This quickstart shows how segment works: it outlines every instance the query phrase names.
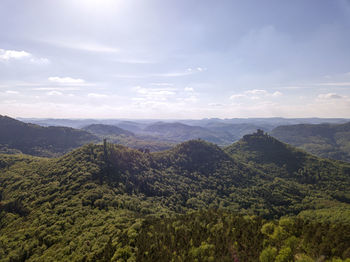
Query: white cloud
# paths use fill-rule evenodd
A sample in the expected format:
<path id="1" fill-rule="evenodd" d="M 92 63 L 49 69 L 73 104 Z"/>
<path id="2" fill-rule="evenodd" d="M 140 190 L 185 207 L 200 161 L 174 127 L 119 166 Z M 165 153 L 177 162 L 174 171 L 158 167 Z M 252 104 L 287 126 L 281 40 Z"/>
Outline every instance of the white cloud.
<path id="1" fill-rule="evenodd" d="M 280 91 L 276 91 L 272 93 L 268 92 L 267 90 L 259 89 L 251 89 L 253 90 L 248 90 L 242 93 L 230 95 L 230 99 L 235 99 L 248 98 L 253 100 L 257 100 L 262 98 L 273 97 L 278 97 L 283 95 Z"/>
<path id="2" fill-rule="evenodd" d="M 19 92 L 17 91 L 8 90 L 4 93 L 9 94 L 19 94 Z"/>
<path id="3" fill-rule="evenodd" d="M 176 95 L 176 90 L 177 89 L 168 87 L 160 88 L 144 88 L 140 86 L 138 86 L 133 89 L 137 92 L 138 96 L 137 98 L 142 98 L 149 101 L 165 101 L 169 100 L 167 99 Z M 135 98 L 133 99 L 134 101 L 135 99 Z"/>
<path id="4" fill-rule="evenodd" d="M 231 95 L 230 98 L 231 99 L 236 99 L 248 97 L 246 95 L 242 94 L 233 94 L 235 95 Z"/>
<path id="5" fill-rule="evenodd" d="M 266 95 L 268 92 L 266 90 L 254 89 L 252 90 L 245 91 L 245 94 L 250 95 Z"/>
<path id="6" fill-rule="evenodd" d="M 197 102 L 198 100 L 197 96 L 193 95 L 190 96 L 184 99 L 185 102 Z"/>
<path id="7" fill-rule="evenodd" d="M 282 96 L 283 94 L 281 92 L 277 91 L 273 93 L 272 96 L 275 97 Z"/>
<path id="8" fill-rule="evenodd" d="M 134 59 L 128 58 L 130 59 L 120 59 L 114 60 L 120 63 L 131 64 L 153 64 L 156 62 L 154 61 L 142 59 Z"/>
<path id="9" fill-rule="evenodd" d="M 105 98 L 108 96 L 106 94 L 94 93 L 89 93 L 87 96 L 91 98 Z"/>
<path id="10" fill-rule="evenodd" d="M 0 49 L 0 60 L 6 61 L 13 60 L 22 60 L 27 61 L 31 63 L 38 64 L 48 64 L 49 62 L 50 61 L 46 58 L 40 58 L 36 57 L 30 53 L 25 51 L 10 50 Z"/>
<path id="11" fill-rule="evenodd" d="M 174 84 L 172 83 L 162 82 L 158 82 L 160 83 L 150 83 L 150 85 L 155 86 L 174 86 Z"/>
<path id="12" fill-rule="evenodd" d="M 68 85 L 80 84 L 84 84 L 85 82 L 85 80 L 77 78 L 65 77 L 50 77 L 47 79 L 51 82 Z"/>
<path id="13" fill-rule="evenodd" d="M 186 87 L 183 89 L 187 92 L 194 92 L 194 89 L 191 87 Z"/>
<path id="14" fill-rule="evenodd" d="M 27 58 L 32 56 L 31 54 L 25 51 L 8 50 L 0 49 L 0 59 L 6 60 L 15 59 L 20 59 Z"/>
<path id="15" fill-rule="evenodd" d="M 56 91 L 52 91 L 45 93 L 50 96 L 59 96 L 63 94 L 62 92 Z"/>
<path id="16" fill-rule="evenodd" d="M 224 105 L 225 104 L 217 103 L 209 103 L 208 106 L 215 107 L 223 107 Z"/>
<path id="17" fill-rule="evenodd" d="M 36 88 L 32 88 L 31 90 L 36 91 L 76 91 L 81 90 L 81 88 L 75 87 L 40 87 Z"/>
<path id="18" fill-rule="evenodd" d="M 346 98 L 342 96 L 335 93 L 328 93 L 326 94 L 319 94 L 318 97 L 320 99 L 326 100 L 327 99 L 339 99 Z"/>
<path id="19" fill-rule="evenodd" d="M 194 74 L 194 71 L 187 69 L 189 70 L 185 71 L 181 72 L 182 71 L 176 72 L 162 73 L 150 75 L 150 76 L 159 77 L 177 77 L 186 76 Z"/>

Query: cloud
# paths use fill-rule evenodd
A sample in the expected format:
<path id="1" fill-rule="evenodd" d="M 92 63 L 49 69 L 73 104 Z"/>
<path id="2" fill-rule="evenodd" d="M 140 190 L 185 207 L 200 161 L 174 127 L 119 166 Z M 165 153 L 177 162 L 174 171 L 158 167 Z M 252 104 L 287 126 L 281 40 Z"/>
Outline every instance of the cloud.
<path id="1" fill-rule="evenodd" d="M 105 94 L 95 93 L 89 93 L 87 96 L 91 98 L 104 98 L 109 97 Z"/>
<path id="2" fill-rule="evenodd" d="M 69 85 L 80 84 L 84 84 L 85 82 L 85 80 L 77 78 L 65 77 L 49 77 L 48 79 L 50 82 L 62 84 Z"/>
<path id="3" fill-rule="evenodd" d="M 50 61 L 46 58 L 40 58 L 36 57 L 30 53 L 25 51 L 10 50 L 0 49 L 0 60 L 6 61 L 15 60 L 20 60 L 27 61 L 31 63 L 38 64 L 48 64 L 49 62 Z"/>
<path id="4" fill-rule="evenodd" d="M 110 46 L 99 43 L 93 42 L 88 42 L 74 41 L 67 39 L 69 40 L 60 40 L 48 41 L 44 40 L 43 42 L 44 42 L 61 47 L 66 48 L 73 49 L 90 52 L 103 53 L 119 53 L 120 49 L 114 46 Z"/>
<path id="5" fill-rule="evenodd" d="M 119 78 L 142 78 L 161 77 L 180 77 L 192 75 L 198 73 L 200 73 L 206 70 L 205 68 L 201 68 L 199 67 L 194 69 L 190 68 L 186 68 L 188 69 L 184 71 L 178 71 L 163 73 L 155 73 L 136 75 L 131 75 L 125 74 L 127 75 L 120 74 L 114 75 L 114 77 Z"/>
<path id="6" fill-rule="evenodd" d="M 193 95 L 190 96 L 182 100 L 186 101 L 184 102 L 197 102 L 198 100 L 197 96 Z"/>
<path id="7" fill-rule="evenodd" d="M 254 89 L 252 90 L 245 91 L 245 94 L 250 95 L 266 95 L 268 92 L 266 90 Z"/>
<path id="8" fill-rule="evenodd" d="M 52 91 L 45 93 L 50 96 L 60 96 L 64 93 L 57 91 Z"/>
<path id="9" fill-rule="evenodd" d="M 150 83 L 150 85 L 155 86 L 173 86 L 174 84 L 173 83 L 161 82 L 159 83 Z"/>
<path id="10" fill-rule="evenodd" d="M 183 89 L 187 92 L 194 92 L 194 89 L 191 87 L 186 87 Z"/>
<path id="11" fill-rule="evenodd" d="M 133 89 L 137 92 L 138 96 L 137 98 L 136 96 L 136 100 L 142 100 L 142 99 L 150 101 L 165 101 L 169 98 L 176 95 L 176 89 L 168 87 L 160 88 L 144 88 L 140 86 L 138 86 Z M 135 101 L 135 97 L 133 100 Z"/>
<path id="12" fill-rule="evenodd" d="M 217 103 L 209 103 L 208 106 L 215 107 L 223 107 L 224 105 L 225 104 Z"/>
<path id="13" fill-rule="evenodd" d="M 342 96 L 335 93 L 328 93 L 326 94 L 319 94 L 317 98 L 324 100 L 333 99 L 339 99 L 346 98 Z"/>
<path id="14" fill-rule="evenodd" d="M 32 56 L 31 54 L 25 51 L 8 50 L 0 49 L 0 59 L 5 60 L 16 59 L 20 59 L 27 58 Z"/>
<path id="15" fill-rule="evenodd" d="M 231 99 L 236 99 L 248 97 L 246 95 L 242 94 L 233 94 L 235 95 L 231 95 L 230 98 Z"/>
<path id="16" fill-rule="evenodd" d="M 40 87 L 36 88 L 32 88 L 31 90 L 38 91 L 76 91 L 81 90 L 81 88 L 75 87 Z"/>
<path id="17" fill-rule="evenodd" d="M 322 86 L 349 86 L 350 88 L 350 82 L 328 82 L 326 83 L 320 83 L 317 85 Z"/>
<path id="18" fill-rule="evenodd" d="M 277 91 L 273 93 L 272 96 L 275 97 L 282 96 L 283 94 L 279 91 Z"/>
<path id="19" fill-rule="evenodd" d="M 118 60 L 114 60 L 120 63 L 131 64 L 153 64 L 156 62 L 154 61 L 149 60 L 137 59 L 116 59 Z"/>
<path id="20" fill-rule="evenodd" d="M 276 91 L 272 93 L 271 93 L 266 90 L 260 89 L 251 89 L 253 90 L 248 90 L 242 93 L 236 94 L 231 95 L 230 98 L 232 100 L 236 99 L 247 98 L 255 100 L 263 98 L 272 97 L 278 97 L 283 95 L 280 91 Z"/>
<path id="21" fill-rule="evenodd" d="M 9 94 L 19 94 L 19 92 L 17 91 L 8 90 L 4 93 Z"/>

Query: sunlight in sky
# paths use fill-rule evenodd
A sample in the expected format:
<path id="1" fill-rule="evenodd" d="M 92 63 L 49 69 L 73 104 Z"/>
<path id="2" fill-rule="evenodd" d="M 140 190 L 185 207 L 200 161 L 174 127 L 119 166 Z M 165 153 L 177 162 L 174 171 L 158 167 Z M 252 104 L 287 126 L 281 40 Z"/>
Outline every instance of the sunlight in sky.
<path id="1" fill-rule="evenodd" d="M 115 117 L 141 118 L 266 117 L 274 116 L 295 117 L 350 117 L 350 3 L 344 0 L 324 1 L 314 0 L 306 1 L 302 0 L 288 1 L 273 0 L 266 2 L 258 0 L 237 1 L 187 0 L 166 1 L 162 0 L 100 0 L 24 1 L 0 0 L 0 111 L 11 116 L 70 117 Z"/>
<path id="2" fill-rule="evenodd" d="M 103 16 L 103 15 L 110 14 L 115 14 L 119 13 L 125 4 L 125 1 L 121 0 L 74 0 L 70 2 L 67 4 L 75 6 L 73 7 L 87 12 L 91 14 L 95 14 Z"/>

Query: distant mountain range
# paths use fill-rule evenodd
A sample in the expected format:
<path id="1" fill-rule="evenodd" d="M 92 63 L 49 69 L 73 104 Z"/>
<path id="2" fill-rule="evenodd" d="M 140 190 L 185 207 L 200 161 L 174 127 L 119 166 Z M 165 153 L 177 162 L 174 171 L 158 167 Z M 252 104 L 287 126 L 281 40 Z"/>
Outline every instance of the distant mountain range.
<path id="1" fill-rule="evenodd" d="M 231 119 L 223 120 L 219 119 L 185 120 L 178 122 L 166 122 L 147 120 L 137 122 L 121 120 L 98 120 L 114 124 L 93 124 L 85 125 L 78 129 L 56 126 L 45 127 L 34 124 L 22 122 L 6 116 L 0 116 L 0 152 L 9 153 L 24 153 L 34 155 L 51 157 L 61 155 L 86 143 L 101 141 L 105 138 L 110 142 L 119 144 L 138 149 L 146 149 L 152 151 L 159 151 L 168 149 L 179 143 L 193 139 L 202 139 L 223 146 L 229 145 L 246 135 L 254 132 L 258 129 L 265 131 L 284 142 L 301 148 L 311 153 L 321 157 L 336 159 L 350 162 L 350 122 L 344 123 L 345 119 L 282 119 L 278 118 L 264 119 Z M 45 120 L 39 120 L 48 123 L 59 123 L 77 126 L 96 121 L 91 120 Z M 311 124 L 305 124 L 274 126 L 279 123 L 292 123 L 297 122 L 318 122 L 329 121 L 333 123 Z"/>
<path id="2" fill-rule="evenodd" d="M 208 118 L 197 120 L 190 120 L 176 119 L 168 120 L 146 119 L 139 120 L 135 119 L 125 120 L 127 119 L 54 119 L 32 118 L 18 118 L 18 120 L 29 123 L 32 123 L 44 126 L 65 126 L 75 128 L 81 128 L 93 124 L 115 125 L 119 127 L 133 132 L 137 132 L 137 130 L 141 130 L 148 125 L 159 122 L 172 123 L 177 122 L 192 126 L 199 126 L 204 127 L 225 124 L 250 124 L 262 127 L 266 129 L 272 129 L 275 127 L 282 125 L 309 124 L 319 124 L 326 123 L 339 124 L 349 122 L 350 119 L 338 118 L 286 118 L 275 117 L 271 118 L 234 118 L 230 119 Z"/>

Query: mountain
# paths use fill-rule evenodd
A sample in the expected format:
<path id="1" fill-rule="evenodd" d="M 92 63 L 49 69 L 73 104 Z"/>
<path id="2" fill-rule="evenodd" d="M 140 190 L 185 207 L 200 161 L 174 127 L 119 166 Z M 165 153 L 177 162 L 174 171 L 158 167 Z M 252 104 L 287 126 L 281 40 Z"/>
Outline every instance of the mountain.
<path id="1" fill-rule="evenodd" d="M 154 137 L 150 136 L 140 135 L 136 135 L 132 132 L 118 127 L 118 126 L 99 124 L 93 124 L 83 128 L 83 130 L 87 131 L 97 136 L 101 140 L 106 139 L 110 142 L 115 144 L 119 144 L 144 151 L 144 150 L 153 152 L 156 151 L 167 150 L 175 144 L 168 141 L 159 140 L 159 138 Z M 129 125 L 130 123 L 126 124 Z"/>
<path id="2" fill-rule="evenodd" d="M 350 122 L 343 124 L 322 124 L 314 125 L 306 124 L 283 126 L 279 126 L 271 131 L 271 135 L 274 136 L 282 141 L 301 148 L 313 154 L 323 157 L 346 161 L 350 163 Z"/>
<path id="3" fill-rule="evenodd" d="M 200 138 L 201 139 L 218 144 L 224 144 L 228 142 L 226 139 L 230 139 L 226 137 L 221 137 L 220 135 L 205 128 L 197 126 L 192 126 L 176 122 L 174 123 L 157 122 L 153 124 L 149 125 L 143 129 L 144 133 L 153 136 L 170 141 L 178 142 L 182 142 L 187 140 L 196 139 Z"/>
<path id="4" fill-rule="evenodd" d="M 146 125 L 145 123 L 141 123 L 133 121 L 122 121 L 118 123 L 118 126 L 123 129 L 127 130 L 131 132 L 136 133 L 142 132 L 142 130 Z"/>
<path id="5" fill-rule="evenodd" d="M 50 157 L 59 155 L 65 153 L 86 143 L 99 141 L 97 137 L 85 131 L 64 127 L 43 127 L 33 124 L 28 124 L 6 116 L 0 116 L 0 147 L 2 152 L 9 152 L 13 151 L 15 153 L 22 152 L 26 154 L 41 156 L 48 156 Z"/>
<path id="6" fill-rule="evenodd" d="M 224 149 L 203 140 L 193 140 L 182 143 L 167 151 L 152 153 L 145 152 L 107 143 L 103 145 L 86 145 L 59 158 L 48 159 L 23 155 L 0 155 L 0 260 L 21 261 L 27 260 L 48 261 L 167 261 L 183 259 L 187 261 L 231 261 L 235 255 L 241 261 L 256 261 L 270 251 L 279 257 L 290 248 L 286 254 L 309 256 L 317 260 L 322 254 L 327 258 L 338 257 L 349 258 L 348 245 L 347 222 L 350 212 L 350 164 L 316 157 L 287 145 L 259 131 Z M 278 218 L 288 215 L 296 215 L 307 210 L 324 212 L 331 209 L 333 213 L 318 213 L 320 224 L 314 224 L 305 220 Z M 331 227 L 327 225 L 336 215 L 343 226 Z M 340 209 L 344 217 L 338 217 Z M 255 217 L 259 215 L 268 221 Z"/>
<path id="7" fill-rule="evenodd" d="M 246 123 L 239 124 L 235 124 L 219 123 L 213 122 L 215 123 L 210 123 L 204 127 L 217 134 L 220 134 L 220 136 L 230 138 L 228 139 L 232 142 L 228 143 L 229 144 L 242 138 L 244 135 L 252 133 L 259 129 L 266 131 L 271 131 L 272 127 L 268 125 L 258 125 Z"/>
<path id="8" fill-rule="evenodd" d="M 104 136 L 109 135 L 116 135 L 114 136 L 122 135 L 129 136 L 133 136 L 135 135 L 131 132 L 118 127 L 117 126 L 100 124 L 92 124 L 81 128 L 86 131 L 87 131 L 96 135 Z"/>

